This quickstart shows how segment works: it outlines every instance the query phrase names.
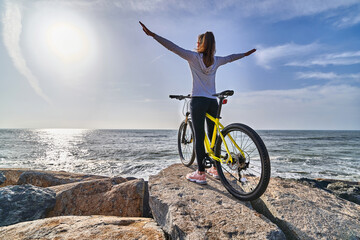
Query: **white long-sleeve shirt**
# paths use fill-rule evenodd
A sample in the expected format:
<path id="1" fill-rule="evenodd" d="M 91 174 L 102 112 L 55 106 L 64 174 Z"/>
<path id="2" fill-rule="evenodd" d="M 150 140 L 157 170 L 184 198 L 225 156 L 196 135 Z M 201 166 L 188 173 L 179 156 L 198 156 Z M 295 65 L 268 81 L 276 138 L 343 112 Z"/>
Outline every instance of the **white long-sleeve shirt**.
<path id="1" fill-rule="evenodd" d="M 216 71 L 218 67 L 227 63 L 243 58 L 245 55 L 244 53 L 236 54 L 229 55 L 224 57 L 214 56 L 214 63 L 208 67 L 204 64 L 203 59 L 202 53 L 200 53 L 184 49 L 180 47 L 168 40 L 162 37 L 155 34 L 154 39 L 169 50 L 173 52 L 188 61 L 191 70 L 193 81 L 192 96 L 197 96 L 211 98 L 217 98 L 212 95 L 216 93 L 215 80 Z"/>

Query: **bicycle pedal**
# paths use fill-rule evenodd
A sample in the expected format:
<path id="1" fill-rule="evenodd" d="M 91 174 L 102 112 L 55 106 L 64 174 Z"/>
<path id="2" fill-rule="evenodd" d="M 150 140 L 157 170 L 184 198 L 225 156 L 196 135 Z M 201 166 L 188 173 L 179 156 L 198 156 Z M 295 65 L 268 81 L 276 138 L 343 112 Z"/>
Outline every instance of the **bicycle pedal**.
<path id="1" fill-rule="evenodd" d="M 205 157 L 203 161 L 203 164 L 205 168 L 211 168 L 213 164 L 213 160 L 208 157 Z"/>

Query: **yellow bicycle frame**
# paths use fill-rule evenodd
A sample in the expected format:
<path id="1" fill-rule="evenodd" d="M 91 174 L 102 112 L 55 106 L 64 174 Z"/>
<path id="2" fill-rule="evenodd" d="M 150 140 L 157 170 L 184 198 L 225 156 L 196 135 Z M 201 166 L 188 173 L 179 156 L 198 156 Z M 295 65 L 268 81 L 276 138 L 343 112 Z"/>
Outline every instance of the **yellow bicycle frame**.
<path id="1" fill-rule="evenodd" d="M 212 121 L 214 122 L 214 127 L 213 134 L 211 138 L 211 143 L 205 131 L 205 136 L 204 143 L 206 151 L 208 154 L 208 156 L 217 161 L 228 164 L 229 162 L 232 163 L 233 159 L 229 150 L 226 142 L 224 137 L 221 132 L 224 128 L 224 126 L 220 123 L 219 118 L 215 118 L 210 115 L 206 112 L 206 117 Z M 226 151 L 228 154 L 228 158 L 223 160 L 222 160 L 221 156 L 217 157 L 214 152 L 214 147 L 215 147 L 217 132 L 223 141 Z M 240 152 L 245 159 L 245 155 L 241 148 L 240 148 L 232 137 L 231 135 L 228 135 L 229 139 Z"/>

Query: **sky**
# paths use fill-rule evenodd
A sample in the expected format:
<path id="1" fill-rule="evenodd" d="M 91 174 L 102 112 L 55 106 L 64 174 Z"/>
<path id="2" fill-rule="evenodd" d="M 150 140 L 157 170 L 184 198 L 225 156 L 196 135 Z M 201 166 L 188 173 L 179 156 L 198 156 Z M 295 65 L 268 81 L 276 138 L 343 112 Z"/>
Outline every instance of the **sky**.
<path id="1" fill-rule="evenodd" d="M 0 128 L 70 128 L 125 129 L 177 129 L 182 119 L 182 102 L 169 99 L 169 94 L 187 94 L 191 92 L 192 82 L 190 70 L 187 62 L 144 34 L 138 22 L 142 21 L 150 30 L 186 49 L 195 50 L 198 35 L 207 31 L 213 31 L 216 41 L 216 55 L 221 56 L 245 52 L 253 48 L 258 49 L 253 55 L 225 65 L 218 69 L 216 79 L 216 91 L 232 89 L 236 92 L 223 107 L 222 123 L 242 122 L 256 129 L 348 130 L 360 130 L 360 0 L 269 0 L 265 1 L 255 0 L 192 1 L 180 0 L 35 0 L 31 1 L 2 0 L 0 7 Z"/>

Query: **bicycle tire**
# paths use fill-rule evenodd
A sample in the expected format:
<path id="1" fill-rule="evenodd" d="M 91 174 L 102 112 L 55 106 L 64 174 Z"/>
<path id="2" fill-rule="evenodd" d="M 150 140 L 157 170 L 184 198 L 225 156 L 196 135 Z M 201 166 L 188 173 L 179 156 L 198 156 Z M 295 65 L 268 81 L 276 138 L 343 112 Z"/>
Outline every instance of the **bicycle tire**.
<path id="1" fill-rule="evenodd" d="M 271 169 L 269 156 L 265 144 L 257 133 L 251 128 L 243 124 L 236 123 L 229 125 L 222 130 L 222 134 L 224 138 L 233 159 L 233 163 L 229 163 L 216 161 L 217 170 L 222 183 L 231 194 L 240 200 L 245 201 L 251 201 L 257 199 L 265 192 L 270 180 Z M 221 138 L 218 138 L 216 145 L 215 152 L 216 156 L 221 158 L 224 162 L 228 158 L 227 153 Z M 238 149 L 233 142 L 235 142 L 243 150 L 244 156 Z M 231 135 L 234 141 L 229 140 Z"/>
<path id="2" fill-rule="evenodd" d="M 192 122 L 188 119 L 186 123 L 184 119 L 179 128 L 178 135 L 178 149 L 181 162 L 186 166 L 190 166 L 193 164 L 195 157 L 195 137 L 192 125 Z"/>

